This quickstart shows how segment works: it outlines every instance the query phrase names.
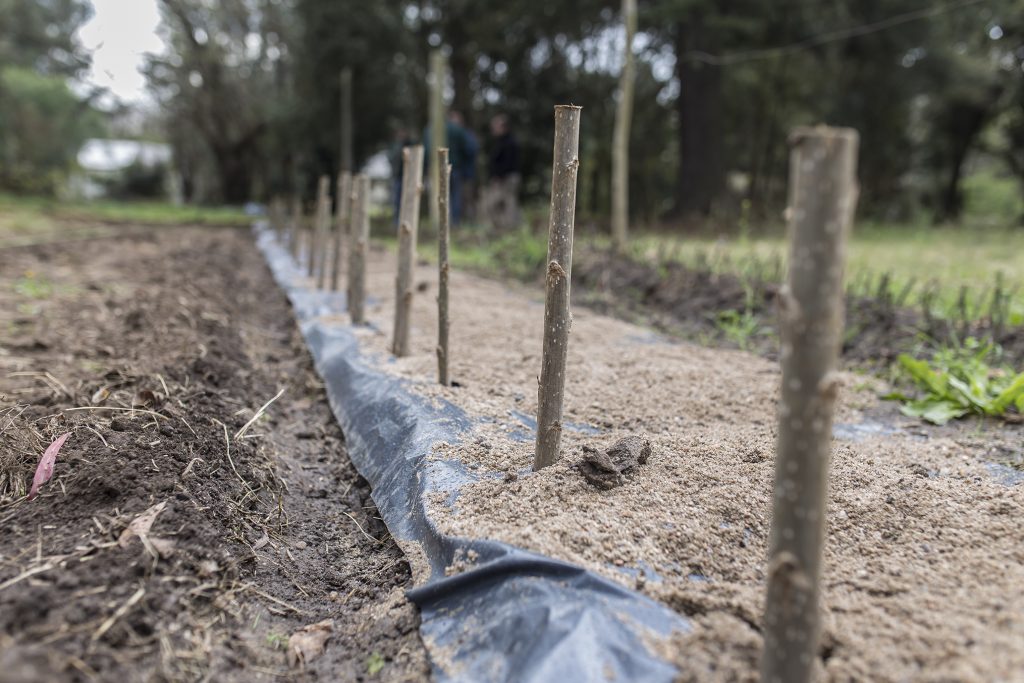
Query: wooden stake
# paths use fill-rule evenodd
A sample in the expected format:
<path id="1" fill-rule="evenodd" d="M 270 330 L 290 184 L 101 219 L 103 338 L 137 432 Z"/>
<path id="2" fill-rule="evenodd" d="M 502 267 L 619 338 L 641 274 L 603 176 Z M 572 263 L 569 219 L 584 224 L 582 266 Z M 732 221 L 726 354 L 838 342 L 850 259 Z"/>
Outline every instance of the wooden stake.
<path id="1" fill-rule="evenodd" d="M 625 248 L 628 234 L 629 154 L 629 142 L 633 107 L 635 76 L 635 62 L 632 46 L 637 27 L 637 13 L 636 0 L 622 0 L 623 21 L 626 29 L 626 38 L 623 70 L 620 77 L 619 100 L 617 104 L 612 152 L 612 235 L 615 248 L 621 250 Z"/>
<path id="2" fill-rule="evenodd" d="M 362 324 L 364 320 L 365 298 L 365 271 L 370 233 L 370 215 L 369 211 L 370 179 L 364 173 L 354 177 L 352 197 L 352 208 L 350 221 L 351 241 L 349 252 L 348 281 L 348 310 L 353 324 Z"/>
<path id="3" fill-rule="evenodd" d="M 398 230 L 398 266 L 397 270 L 394 333 L 392 350 L 395 356 L 408 356 L 409 346 L 410 319 L 413 291 L 413 274 L 420 209 L 420 200 L 422 192 L 423 160 L 424 149 L 422 145 L 403 148 L 403 182 L 400 206 L 400 220 Z"/>
<path id="4" fill-rule="evenodd" d="M 449 149 L 442 148 L 437 151 L 437 160 L 440 170 L 437 197 L 439 220 L 438 238 L 439 252 L 439 288 L 437 300 L 438 304 L 438 342 L 437 351 L 439 383 L 443 386 L 449 386 L 449 226 L 450 212 L 449 205 L 451 166 L 448 162 Z"/>
<path id="5" fill-rule="evenodd" d="M 431 190 L 436 196 L 439 187 L 440 169 L 438 163 L 437 150 L 447 145 L 444 115 L 444 98 L 445 62 L 443 54 L 440 49 L 436 49 L 431 52 L 430 60 L 431 70 L 429 80 L 429 106 L 430 148 L 426 151 L 430 174 L 429 178 Z M 438 205 L 435 201 L 430 203 L 430 211 L 431 225 L 435 231 L 439 229 L 439 218 Z"/>
<path id="6" fill-rule="evenodd" d="M 302 213 L 302 207 L 301 200 L 298 195 L 294 195 L 291 199 L 291 212 L 288 230 L 288 240 L 291 253 L 294 260 L 298 264 L 300 252 L 299 249 L 301 233 Z"/>
<path id="7" fill-rule="evenodd" d="M 539 386 L 536 446 L 534 469 L 538 470 L 552 464 L 559 458 L 568 340 L 571 322 L 570 304 L 570 286 L 577 180 L 579 164 L 578 155 L 581 107 L 566 105 L 555 106 L 555 128 L 547 268 L 542 367 Z"/>
<path id="8" fill-rule="evenodd" d="M 768 569 L 761 680 L 767 683 L 803 683 L 811 679 L 818 648 L 819 630 L 819 589 L 834 405 L 839 383 L 834 371 L 843 331 L 843 275 L 846 242 L 857 198 L 856 174 L 858 135 L 853 129 L 818 127 L 797 129 L 791 138 L 789 225 L 789 281 L 780 293 L 780 317 L 782 384 Z"/>
<path id="9" fill-rule="evenodd" d="M 351 222 L 350 218 L 353 187 L 352 174 L 344 170 L 339 177 L 337 185 L 337 206 L 333 230 L 334 240 L 331 252 L 332 259 L 331 276 L 331 287 L 332 291 L 338 291 L 341 267 L 344 257 L 344 253 L 351 229 Z"/>
<path id="10" fill-rule="evenodd" d="M 310 249 L 308 263 L 308 276 L 316 278 L 316 286 L 321 289 L 323 285 L 324 258 L 326 253 L 325 243 L 326 239 L 327 222 L 329 214 L 328 204 L 329 200 L 329 185 L 330 181 L 328 176 L 324 175 L 319 178 L 317 201 L 311 233 Z"/>
<path id="11" fill-rule="evenodd" d="M 282 241 L 284 234 L 284 219 L 281 198 L 275 195 L 270 201 L 268 207 L 268 225 L 275 235 L 278 241 Z"/>

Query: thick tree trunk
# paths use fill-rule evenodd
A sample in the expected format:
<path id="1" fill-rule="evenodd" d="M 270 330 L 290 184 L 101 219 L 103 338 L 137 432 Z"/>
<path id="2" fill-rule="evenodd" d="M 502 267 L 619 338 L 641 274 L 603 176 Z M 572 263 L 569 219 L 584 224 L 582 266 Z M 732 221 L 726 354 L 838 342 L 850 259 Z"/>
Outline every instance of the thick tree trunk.
<path id="1" fill-rule="evenodd" d="M 994 107 L 1002 91 L 1001 85 L 991 88 L 989 97 L 976 101 L 955 101 L 951 103 L 943 118 L 944 122 L 941 129 L 950 146 L 948 154 L 945 158 L 945 168 L 940 170 L 940 175 L 943 179 L 938 194 L 937 210 L 935 218 L 937 222 L 958 220 L 962 212 L 964 201 L 962 187 L 963 167 L 979 136 L 992 115 Z"/>
<path id="2" fill-rule="evenodd" d="M 538 394 L 538 413 L 534 469 L 538 470 L 556 462 L 560 455 L 565 374 L 571 318 L 570 307 L 570 289 L 577 181 L 579 165 L 578 151 L 581 108 L 577 106 L 560 105 L 555 107 L 555 127 L 546 283 L 546 292 L 542 362 Z"/>
<path id="3" fill-rule="evenodd" d="M 687 21 L 676 26 L 675 43 L 677 58 L 676 73 L 680 86 L 680 92 L 676 104 L 679 128 L 678 143 L 678 169 L 676 207 L 676 216 L 685 219 L 697 216 L 707 216 L 724 186 L 724 168 L 722 138 L 720 127 L 721 99 L 721 72 L 720 67 L 699 62 L 687 56 L 690 51 L 717 53 L 718 45 L 713 28 L 708 30 L 702 15 L 698 13 Z"/>
<path id="4" fill-rule="evenodd" d="M 453 84 L 453 95 L 452 108 L 463 116 L 467 125 L 472 126 L 474 122 L 472 118 L 473 110 L 472 103 L 473 95 L 471 82 L 473 58 L 465 55 L 460 51 L 455 50 L 452 54 L 450 66 Z"/>
<path id="5" fill-rule="evenodd" d="M 624 62 L 620 83 L 613 139 L 612 160 L 612 233 L 614 246 L 620 250 L 625 248 L 628 235 L 629 203 L 629 144 L 633 106 L 635 79 L 635 64 L 633 50 L 633 38 L 637 29 L 637 13 L 636 0 L 623 0 L 622 5 L 623 20 L 625 27 L 625 39 Z"/>
<path id="6" fill-rule="evenodd" d="M 819 632 L 819 593 L 834 405 L 839 383 L 834 371 L 842 337 L 843 323 L 843 274 L 846 242 L 857 198 L 856 174 L 858 137 L 855 130 L 820 127 L 795 130 L 790 165 L 789 243 L 789 281 L 780 294 L 780 315 L 782 383 L 769 555 L 761 678 L 764 683 L 805 683 L 810 680 L 817 655 Z"/>

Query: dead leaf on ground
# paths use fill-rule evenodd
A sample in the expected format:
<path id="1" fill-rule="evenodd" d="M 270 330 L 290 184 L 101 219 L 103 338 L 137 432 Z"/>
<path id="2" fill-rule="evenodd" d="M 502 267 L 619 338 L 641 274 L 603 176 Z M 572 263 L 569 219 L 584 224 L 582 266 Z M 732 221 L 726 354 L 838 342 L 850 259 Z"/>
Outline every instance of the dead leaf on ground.
<path id="1" fill-rule="evenodd" d="M 122 547 L 127 547 L 133 537 L 138 537 L 145 547 L 154 557 L 167 556 L 173 551 L 174 545 L 173 540 L 150 537 L 149 532 L 156 518 L 166 506 L 166 500 L 152 506 L 134 519 L 122 532 L 117 543 Z"/>
<path id="2" fill-rule="evenodd" d="M 334 623 L 331 618 L 317 623 L 305 626 L 291 635 L 288 642 L 288 657 L 289 665 L 293 667 L 301 667 L 323 654 L 327 642 L 333 634 Z"/>
<path id="3" fill-rule="evenodd" d="M 32 500 L 37 494 L 40 487 L 44 484 L 49 481 L 53 474 L 57 456 L 62 446 L 71 434 L 70 432 L 60 436 L 49 445 L 42 456 L 35 472 L 32 486 L 27 497 L 28 500 Z"/>

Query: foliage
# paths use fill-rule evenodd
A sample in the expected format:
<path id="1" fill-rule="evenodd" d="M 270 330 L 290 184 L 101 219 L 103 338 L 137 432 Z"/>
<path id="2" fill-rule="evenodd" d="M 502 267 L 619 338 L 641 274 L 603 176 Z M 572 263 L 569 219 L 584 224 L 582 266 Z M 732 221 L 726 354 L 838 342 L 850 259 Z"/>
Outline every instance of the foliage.
<path id="1" fill-rule="evenodd" d="M 999 354 L 993 346 L 981 344 L 970 337 L 962 348 L 947 348 L 935 353 L 930 363 L 905 354 L 899 357 L 900 366 L 924 395 L 914 398 L 898 393 L 887 396 L 903 403 L 902 412 L 908 416 L 919 417 L 934 424 L 942 425 L 950 420 L 970 414 L 995 417 L 1019 416 L 1024 414 L 1024 372 L 1016 373 L 1006 367 L 989 365 L 990 358 Z"/>
<path id="2" fill-rule="evenodd" d="M 53 194 L 68 170 L 72 167 L 78 150 L 86 138 L 102 130 L 102 124 L 97 114 L 71 92 L 63 77 L 42 75 L 32 70 L 18 67 L 0 69 L 0 189 L 22 193 Z"/>
<path id="3" fill-rule="evenodd" d="M 991 0 L 982 7 L 969 0 L 926 5 L 910 0 L 850 0 L 827 4 L 739 2 L 727 6 L 707 0 L 649 0 L 641 4 L 635 120 L 631 144 L 630 199 L 634 222 L 655 223 L 675 214 L 730 220 L 742 211 L 750 221 L 773 215 L 785 204 L 788 131 L 795 125 L 823 122 L 856 127 L 861 133 L 861 214 L 889 220 L 916 217 L 924 209 L 941 220 L 959 220 L 966 205 L 964 179 L 977 160 L 989 163 L 997 176 L 1024 178 L 1023 0 Z M 487 148 L 486 122 L 495 112 L 507 113 L 522 146 L 523 194 L 542 198 L 548 190 L 553 104 L 570 101 L 585 108 L 580 144 L 579 215 L 603 229 L 609 206 L 610 148 L 620 50 L 619 1 L 603 0 L 557 3 L 528 0 L 489 3 L 460 0 L 399 0 L 369 4 L 358 0 L 233 0 L 216 4 L 198 0 L 161 0 L 171 52 L 150 62 L 149 79 L 168 115 L 167 124 L 188 197 L 239 202 L 250 194 L 312 193 L 318 174 L 338 172 L 340 70 L 353 69 L 356 163 L 394 143 L 400 130 L 418 137 L 426 122 L 426 67 L 429 50 L 441 46 L 449 59 L 451 108 L 462 113 Z"/>

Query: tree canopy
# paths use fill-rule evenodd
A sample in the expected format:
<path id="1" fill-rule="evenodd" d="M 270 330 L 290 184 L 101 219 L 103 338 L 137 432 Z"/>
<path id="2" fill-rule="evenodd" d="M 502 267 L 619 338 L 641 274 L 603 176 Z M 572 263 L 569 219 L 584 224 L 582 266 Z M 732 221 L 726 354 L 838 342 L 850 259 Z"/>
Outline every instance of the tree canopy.
<path id="1" fill-rule="evenodd" d="M 963 178 L 979 165 L 1024 180 L 1024 0 L 864 0 L 713 3 L 709 0 L 639 0 L 634 116 L 630 139 L 629 204 L 634 223 L 729 218 L 741 211 L 774 216 L 785 201 L 788 132 L 795 126 L 820 123 L 855 127 L 861 134 L 861 211 L 890 219 L 926 214 L 938 220 L 955 220 L 964 208 Z M 310 195 L 317 175 L 337 172 L 340 146 L 340 72 L 348 67 L 353 72 L 354 152 L 357 164 L 390 145 L 401 130 L 416 137 L 427 122 L 427 67 L 430 51 L 441 47 L 449 65 L 446 99 L 487 146 L 486 123 L 496 113 L 506 114 L 522 146 L 523 190 L 527 196 L 543 197 L 549 183 L 553 105 L 582 104 L 580 214 L 604 226 L 610 211 L 612 138 L 624 33 L 619 0 L 540 1 L 400 0 L 367 3 L 362 0 L 160 0 L 167 52 L 150 58 L 146 67 L 188 199 L 233 202 L 296 191 Z M 77 74 L 87 61 L 73 35 L 90 10 L 85 0 L 0 1 L 0 64 L 62 79 Z M 10 160 L 10 111 L 4 147 Z"/>

